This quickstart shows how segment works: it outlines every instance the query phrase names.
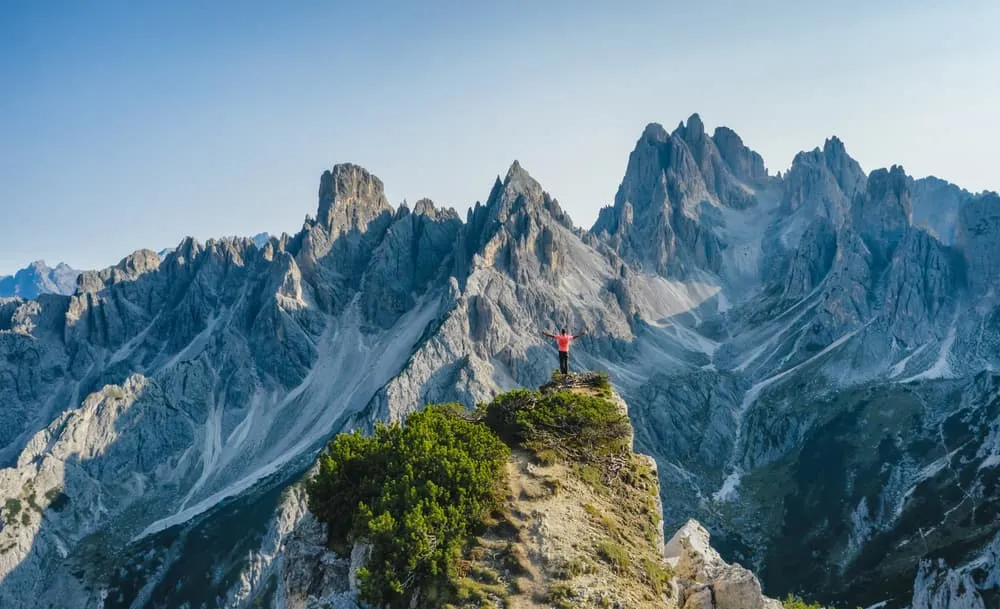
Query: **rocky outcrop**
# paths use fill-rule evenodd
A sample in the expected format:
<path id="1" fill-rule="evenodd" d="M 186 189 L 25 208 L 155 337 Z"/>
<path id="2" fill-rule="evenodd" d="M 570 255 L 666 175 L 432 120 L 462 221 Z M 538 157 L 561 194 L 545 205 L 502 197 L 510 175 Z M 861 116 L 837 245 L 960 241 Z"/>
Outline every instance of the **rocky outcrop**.
<path id="1" fill-rule="evenodd" d="M 359 564 L 348 557 L 340 557 L 328 550 L 326 527 L 307 511 L 305 492 L 301 485 L 293 485 L 285 493 L 270 527 L 263 539 L 259 550 L 253 551 L 240 576 L 239 582 L 228 594 L 225 607 L 240 607 L 250 605 L 291 609 L 358 609 L 357 590 L 352 581 Z"/>
<path id="2" fill-rule="evenodd" d="M 711 545 L 709 532 L 698 521 L 690 520 L 666 543 L 665 554 L 675 576 L 674 585 L 678 593 L 677 604 L 684 609 L 782 609 L 781 602 L 762 595 L 760 582 L 752 572 L 737 564 L 726 563 Z"/>
<path id="3" fill-rule="evenodd" d="M 914 584 L 913 598 L 910 605 L 912 609 L 950 609 L 954 608 L 985 609 L 995 606 L 1000 597 L 1000 533 L 986 548 L 963 564 L 951 568 L 943 558 L 922 560 Z"/>
<path id="4" fill-rule="evenodd" d="M 820 285 L 832 268 L 838 249 L 836 229 L 828 218 L 821 217 L 814 220 L 805 231 L 791 259 L 783 286 L 783 298 L 798 299 L 805 297 Z"/>
<path id="5" fill-rule="evenodd" d="M 884 265 L 889 260 L 903 236 L 910 230 L 912 214 L 912 205 L 906 175 L 901 167 L 895 165 L 889 170 L 882 169 L 874 171 L 869 175 L 865 192 L 857 197 L 852 206 L 852 227 L 858 232 L 877 265 Z"/>
<path id="6" fill-rule="evenodd" d="M 953 245 L 956 241 L 959 211 L 963 203 L 973 197 L 972 193 L 946 181 L 933 176 L 912 180 L 909 190 L 912 194 L 913 226 L 927 230 L 945 245 Z"/>
<path id="7" fill-rule="evenodd" d="M 957 246 L 963 253 L 966 262 L 969 287 L 976 295 L 996 294 L 997 281 L 1000 277 L 1000 269 L 996 263 L 1000 256 L 1000 197 L 995 193 L 988 193 L 967 200 L 960 208 L 956 241 Z"/>
<path id="8" fill-rule="evenodd" d="M 404 206 L 397 211 L 382 240 L 372 252 L 359 288 L 359 293 L 366 319 L 374 327 L 383 329 L 391 327 L 403 315 L 414 308 L 416 301 L 426 290 L 432 279 L 437 279 L 440 284 L 455 265 L 454 257 L 455 243 L 462 225 L 457 213 L 453 209 L 437 210 L 430 200 L 422 199 L 416 203 L 413 212 Z"/>
<path id="9" fill-rule="evenodd" d="M 712 136 L 712 141 L 716 146 L 721 157 L 736 179 L 748 184 L 762 185 L 770 179 L 762 157 L 757 153 L 745 145 L 739 135 L 728 127 L 721 126 L 716 128 Z"/>
<path id="10" fill-rule="evenodd" d="M 319 208 L 316 220 L 307 217 L 302 233 L 297 238 L 299 245 L 294 253 L 296 264 L 305 271 L 317 303 L 323 311 L 341 313 L 358 289 L 368 262 L 393 220 L 394 210 L 385 197 L 383 182 L 362 168 L 351 164 L 339 164 L 321 176 L 319 191 Z"/>
<path id="11" fill-rule="evenodd" d="M 526 609 L 556 606 L 661 608 L 682 609 L 781 609 L 781 604 L 764 596 L 758 579 L 742 566 L 726 563 L 710 545 L 708 532 L 692 519 L 665 544 L 660 525 L 656 463 L 648 457 L 627 451 L 617 456 L 612 471 L 582 455 L 542 461 L 516 446 L 506 469 L 507 501 L 503 523 L 481 530 L 461 560 L 467 573 L 491 573 L 485 602 Z M 279 582 L 274 597 L 284 599 L 275 606 L 321 608 L 351 607 L 350 595 L 357 592 L 352 573 L 365 562 L 366 550 L 356 542 L 350 557 L 340 558 L 322 548 L 326 531 L 307 513 L 286 537 L 287 548 L 271 566 L 272 580 Z M 541 393 L 564 392 L 592 395 L 604 381 L 594 372 L 557 377 L 541 387 Z M 260 603 L 268 576 L 255 568 L 257 586 L 244 585 L 242 590 L 259 590 L 242 598 Z M 627 417 L 629 405 L 613 391 L 607 398 Z M 299 486 L 288 497 L 301 495 Z M 618 472 L 608 478 L 601 471 Z M 411 604 L 417 606 L 419 591 Z M 268 540 L 267 547 L 278 547 Z"/>

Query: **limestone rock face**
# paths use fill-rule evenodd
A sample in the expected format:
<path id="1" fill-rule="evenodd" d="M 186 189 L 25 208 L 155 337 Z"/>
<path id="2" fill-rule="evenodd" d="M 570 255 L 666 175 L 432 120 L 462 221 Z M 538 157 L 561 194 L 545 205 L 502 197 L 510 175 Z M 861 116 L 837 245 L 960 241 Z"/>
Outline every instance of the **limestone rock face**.
<path id="1" fill-rule="evenodd" d="M 824 218 L 838 231 L 850 216 L 852 201 L 864 188 L 866 177 L 858 164 L 848 155 L 842 142 L 835 137 L 825 141 L 824 147 L 797 154 L 788 172 L 784 175 L 781 185 L 781 210 L 787 219 L 780 233 L 780 242 L 787 247 L 794 248 L 798 246 L 803 232 L 812 222 L 814 218 Z"/>
<path id="2" fill-rule="evenodd" d="M 753 573 L 737 564 L 727 564 L 711 546 L 709 534 L 701 524 L 690 519 L 681 529 L 677 531 L 666 545 L 665 554 L 675 573 L 679 599 L 685 609 L 691 607 L 711 609 L 781 609 L 780 602 L 762 595 L 760 583 Z"/>
<path id="3" fill-rule="evenodd" d="M 0 297 L 0 606 L 18 606 L 27 598 L 58 608 L 211 605 L 234 589 L 269 590 L 268 569 L 291 550 L 297 516 L 275 497 L 307 469 L 325 440 L 340 429 L 367 429 L 433 401 L 482 402 L 501 390 L 543 383 L 557 364 L 554 346 L 540 331 L 589 330 L 572 348 L 571 370 L 608 370 L 631 410 L 637 447 L 656 458 L 666 531 L 676 530 L 692 517 L 706 524 L 723 556 L 754 568 L 769 593 L 812 592 L 815 600 L 900 609 L 920 590 L 921 598 L 953 598 L 968 585 L 945 586 L 946 570 L 968 573 L 977 595 L 991 598 L 976 564 L 996 533 L 996 370 L 1000 369 L 1000 324 L 995 287 L 1000 277 L 1000 199 L 993 192 L 974 195 L 941 181 L 908 178 L 899 167 L 865 173 L 836 137 L 795 157 L 788 172 L 774 177 L 734 132 L 721 127 L 708 136 L 700 117 L 694 115 L 672 132 L 651 123 L 637 140 L 612 205 L 603 209 L 591 231 L 582 231 L 524 167 L 515 162 L 464 218 L 427 200 L 394 209 L 377 177 L 356 165 L 337 165 L 322 175 L 314 213 L 296 234 L 183 242 L 158 254 L 141 249 L 110 268 L 83 273 L 62 293 Z M 305 586 L 329 576 L 291 569 Z"/>
<path id="4" fill-rule="evenodd" d="M 359 166 L 347 163 L 334 166 L 332 170 L 325 171 L 321 177 L 319 189 L 319 206 L 317 218 L 318 225 L 328 230 L 332 237 L 351 231 L 365 232 L 369 224 L 387 212 L 392 213 L 392 207 L 385 198 L 383 182 Z"/>
<path id="5" fill-rule="evenodd" d="M 803 234 L 789 265 L 784 285 L 784 296 L 788 298 L 803 298 L 820 285 L 832 268 L 837 251 L 837 236 L 835 227 L 828 218 L 820 217 L 813 221 Z"/>
<path id="6" fill-rule="evenodd" d="M 860 234 L 868 249 L 876 258 L 879 263 L 884 264 L 891 256 L 902 237 L 910 229 L 912 217 L 912 205 L 906 176 L 901 167 L 895 165 L 888 171 L 883 169 L 874 171 L 869 175 L 865 192 L 858 196 L 852 207 L 853 228 Z"/>
<path id="7" fill-rule="evenodd" d="M 914 226 L 927 230 L 945 245 L 954 245 L 957 234 L 959 210 L 965 201 L 973 197 L 972 193 L 946 181 L 935 177 L 929 177 L 913 180 L 909 189 L 912 194 L 913 222 Z"/>
<path id="8" fill-rule="evenodd" d="M 988 193 L 968 200 L 960 207 L 956 243 L 963 254 L 966 262 L 969 287 L 976 294 L 995 293 L 1000 271 L 995 263 L 1000 252 L 1000 196 L 994 193 Z"/>
<path id="9" fill-rule="evenodd" d="M 737 179 L 750 184 L 764 184 L 769 178 L 762 156 L 745 146 L 741 138 L 731 128 L 719 126 L 714 132 L 712 139 L 719 151 L 720 155 Z"/>
<path id="10" fill-rule="evenodd" d="M 625 259 L 642 264 L 660 274 L 687 277 L 701 269 L 720 272 L 724 244 L 718 233 L 714 214 L 710 212 L 703 218 L 706 209 L 716 206 L 735 209 L 744 209 L 756 205 L 754 185 L 759 186 L 767 177 L 756 157 L 743 148 L 738 136 L 728 131 L 722 132 L 719 138 L 726 147 L 726 157 L 721 153 L 716 141 L 705 133 L 700 117 L 693 115 L 686 124 L 682 124 L 670 135 L 658 124 L 648 125 L 630 156 L 625 176 L 616 196 L 614 206 L 601 211 L 592 232 L 605 238 Z"/>

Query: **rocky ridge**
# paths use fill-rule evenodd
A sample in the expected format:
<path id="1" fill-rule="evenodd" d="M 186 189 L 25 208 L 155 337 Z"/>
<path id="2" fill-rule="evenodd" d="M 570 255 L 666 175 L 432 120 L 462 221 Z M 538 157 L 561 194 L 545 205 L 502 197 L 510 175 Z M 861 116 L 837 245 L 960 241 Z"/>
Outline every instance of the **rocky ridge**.
<path id="1" fill-rule="evenodd" d="M 659 524 L 659 490 L 655 474 L 656 463 L 651 458 L 629 452 L 623 458 L 635 461 L 640 478 L 610 487 L 583 473 L 588 466 L 583 462 L 540 462 L 525 451 L 515 451 L 507 466 L 509 529 L 488 530 L 464 557 L 467 571 L 487 578 L 479 593 L 491 602 L 514 608 L 567 607 L 649 607 L 687 609 L 781 609 L 781 603 L 762 595 L 757 577 L 739 565 L 726 563 L 710 545 L 708 532 L 694 520 L 689 521 L 665 543 Z M 299 609 L 344 609 L 357 607 L 354 573 L 363 565 L 364 547 L 357 542 L 350 556 L 340 557 L 327 550 L 325 526 L 308 513 L 284 522 L 297 521 L 291 529 L 276 528 L 266 545 L 282 558 L 271 566 L 258 589 L 243 588 L 243 601 Z M 565 376 L 543 390 L 591 393 L 592 382 L 586 374 Z M 297 485 L 287 490 L 287 505 L 303 509 L 302 488 Z M 627 417 L 627 404 L 615 393 L 609 397 Z M 621 548 L 625 554 L 613 554 L 613 548 Z"/>
<path id="2" fill-rule="evenodd" d="M 897 167 L 865 174 L 836 137 L 796 157 L 787 173 L 773 177 L 733 132 L 719 128 L 709 138 L 699 117 L 670 132 L 651 124 L 637 142 L 615 201 L 588 232 L 575 227 L 556 202 L 516 163 L 465 219 L 422 200 L 411 209 L 388 205 L 379 180 L 357 166 L 337 165 L 322 177 L 318 211 L 297 234 L 274 236 L 261 246 L 250 239 L 186 240 L 163 256 L 140 251 L 110 269 L 85 274 L 75 294 L 0 301 L 0 498 L 38 507 L 13 516 L 0 532 L 0 604 L 15 606 L 27 597 L 58 607 L 166 605 L 225 598 L 280 555 L 257 548 L 283 510 L 278 491 L 305 470 L 324 440 L 337 431 L 401 418 L 421 403 L 457 400 L 471 405 L 512 387 L 540 384 L 552 365 L 550 347 L 536 331 L 564 325 L 591 331 L 574 349 L 574 365 L 610 371 L 632 411 L 637 447 L 657 459 L 666 528 L 676 530 L 693 514 L 710 530 L 722 555 L 753 567 L 768 588 L 893 607 L 913 605 L 917 582 L 946 581 L 950 572 L 970 573 L 995 534 L 996 441 L 987 417 L 995 407 L 1000 329 L 991 279 L 996 272 L 997 194 L 969 194 L 939 181 L 913 179 Z M 843 471 L 871 471 L 866 485 L 819 467 L 836 444 Z M 182 566 L 200 558 L 219 578 L 208 583 Z M 989 599 L 991 579 L 976 576 L 966 594 Z M 795 551 L 817 558 L 788 569 L 780 557 Z M 855 427 L 870 444 L 832 442 Z M 889 546 L 897 549 L 885 572 L 877 559 Z M 244 535 L 223 526 L 235 514 Z M 821 508 L 826 519 L 801 517 Z"/>

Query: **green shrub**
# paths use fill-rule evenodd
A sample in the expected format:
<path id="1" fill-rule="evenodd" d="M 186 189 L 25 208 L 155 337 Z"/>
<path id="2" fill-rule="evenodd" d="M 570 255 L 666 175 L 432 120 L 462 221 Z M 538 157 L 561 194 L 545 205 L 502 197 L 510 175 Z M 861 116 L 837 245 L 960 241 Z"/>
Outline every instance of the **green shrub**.
<path id="1" fill-rule="evenodd" d="M 336 436 L 319 460 L 320 470 L 306 485 L 310 510 L 328 526 L 330 546 L 342 550 L 357 539 L 372 543 L 372 552 L 366 567 L 358 570 L 362 597 L 374 605 L 405 606 L 412 590 L 434 588 L 458 579 L 456 570 L 461 551 L 473 531 L 482 524 L 483 518 L 501 505 L 504 468 L 510 450 L 484 425 L 464 419 L 460 404 L 434 405 L 410 416 L 404 424 L 378 425 L 370 438 L 356 432 Z"/>
<path id="2" fill-rule="evenodd" d="M 17 521 L 17 517 L 21 511 L 22 507 L 21 500 L 14 498 L 8 498 L 4 505 L 4 517 L 7 524 L 13 524 Z"/>
<path id="3" fill-rule="evenodd" d="M 785 609 L 824 609 L 824 607 L 817 603 L 808 603 L 798 596 L 793 596 L 792 594 L 788 594 L 788 596 L 781 602 Z"/>
<path id="4" fill-rule="evenodd" d="M 525 390 L 515 390 L 497 397 L 480 414 L 491 427 L 509 444 L 524 447 L 541 454 L 551 450 L 581 460 L 600 460 L 604 457 L 621 453 L 628 449 L 629 422 L 613 403 L 606 399 L 570 391 L 543 393 Z"/>

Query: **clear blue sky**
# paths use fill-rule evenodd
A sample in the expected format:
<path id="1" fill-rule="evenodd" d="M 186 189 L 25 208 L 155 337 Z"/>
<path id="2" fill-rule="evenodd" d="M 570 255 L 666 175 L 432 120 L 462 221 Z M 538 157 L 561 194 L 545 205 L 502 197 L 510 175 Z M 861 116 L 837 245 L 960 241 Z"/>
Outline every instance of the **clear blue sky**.
<path id="1" fill-rule="evenodd" d="M 194 2 L 2 0 L 0 15 L 0 275 L 39 258 L 86 268 L 110 265 L 134 249 L 171 247 L 187 234 L 201 237 L 298 230 L 306 213 L 314 213 L 321 170 L 341 161 L 358 162 L 382 178 L 392 203 L 426 197 L 461 210 L 487 195 L 493 180 L 516 158 L 566 207 L 578 225 L 590 226 L 599 206 L 612 199 L 635 141 L 648 121 L 672 127 L 697 110 L 708 126 L 729 125 L 763 156 L 771 171 L 786 169 L 795 153 L 838 134 L 866 170 L 898 162 L 916 176 L 934 174 L 973 190 L 1000 189 L 997 148 L 1000 137 L 1000 4 L 994 0 L 923 1 L 643 1 L 586 3 L 557 0 L 497 2 Z"/>

